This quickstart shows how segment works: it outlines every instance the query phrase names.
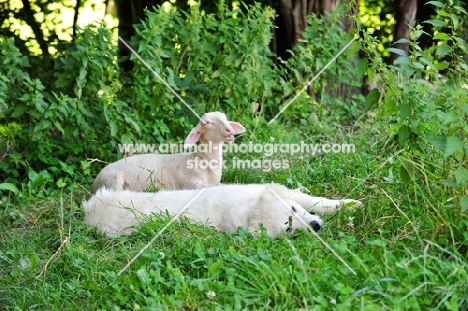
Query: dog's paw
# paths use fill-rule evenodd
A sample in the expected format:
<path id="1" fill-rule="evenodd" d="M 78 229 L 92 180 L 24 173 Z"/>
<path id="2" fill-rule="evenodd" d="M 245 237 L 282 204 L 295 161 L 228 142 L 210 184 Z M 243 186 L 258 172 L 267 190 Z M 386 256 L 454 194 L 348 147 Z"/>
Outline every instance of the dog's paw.
<path id="1" fill-rule="evenodd" d="M 343 207 L 356 208 L 362 206 L 363 203 L 361 201 L 352 199 L 342 199 L 341 201 L 340 199 L 341 207 Z"/>

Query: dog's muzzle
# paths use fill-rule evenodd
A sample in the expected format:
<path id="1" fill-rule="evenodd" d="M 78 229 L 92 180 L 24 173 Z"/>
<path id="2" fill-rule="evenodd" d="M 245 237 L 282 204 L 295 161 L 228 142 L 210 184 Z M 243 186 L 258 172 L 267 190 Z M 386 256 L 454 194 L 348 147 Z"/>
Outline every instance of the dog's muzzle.
<path id="1" fill-rule="evenodd" d="M 314 220 L 309 223 L 311 227 L 312 227 L 315 232 L 318 232 L 321 228 L 322 226 L 318 221 Z"/>

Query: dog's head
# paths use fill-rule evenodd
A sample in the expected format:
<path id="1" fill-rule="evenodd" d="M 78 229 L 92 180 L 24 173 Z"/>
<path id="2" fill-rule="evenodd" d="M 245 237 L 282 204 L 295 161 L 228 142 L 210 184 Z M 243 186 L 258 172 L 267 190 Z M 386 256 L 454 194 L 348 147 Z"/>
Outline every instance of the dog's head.
<path id="1" fill-rule="evenodd" d="M 320 230 L 323 225 L 323 221 L 319 216 L 313 215 L 308 212 L 300 205 L 293 201 L 288 199 L 284 199 L 282 203 L 284 212 L 282 212 L 283 215 L 281 216 L 285 221 L 282 226 L 282 232 L 294 232 L 297 228 L 302 228 L 308 231 L 314 230 L 316 232 Z M 289 205 L 287 209 L 285 203 Z"/>
<path id="2" fill-rule="evenodd" d="M 263 208 L 261 213 L 262 223 L 270 236 L 275 237 L 285 232 L 293 232 L 297 229 L 302 228 L 309 231 L 319 231 L 323 225 L 323 222 L 321 218 L 308 212 L 300 205 L 294 201 L 288 198 L 288 189 L 283 186 L 273 184 L 268 186 L 261 199 L 261 205 Z"/>

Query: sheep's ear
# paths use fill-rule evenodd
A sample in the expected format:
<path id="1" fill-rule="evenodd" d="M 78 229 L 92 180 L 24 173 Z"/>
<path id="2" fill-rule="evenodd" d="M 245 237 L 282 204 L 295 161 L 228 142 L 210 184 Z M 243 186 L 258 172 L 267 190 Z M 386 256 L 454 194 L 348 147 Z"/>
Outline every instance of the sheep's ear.
<path id="1" fill-rule="evenodd" d="M 238 134 L 246 132 L 245 131 L 245 129 L 240 123 L 236 122 L 229 121 L 229 125 L 233 128 L 234 132 L 234 134 Z"/>
<path id="2" fill-rule="evenodd" d="M 196 143 L 199 139 L 202 133 L 202 131 L 201 126 L 197 125 L 196 127 L 192 129 L 188 136 L 186 137 L 185 141 L 184 146 L 190 146 Z"/>

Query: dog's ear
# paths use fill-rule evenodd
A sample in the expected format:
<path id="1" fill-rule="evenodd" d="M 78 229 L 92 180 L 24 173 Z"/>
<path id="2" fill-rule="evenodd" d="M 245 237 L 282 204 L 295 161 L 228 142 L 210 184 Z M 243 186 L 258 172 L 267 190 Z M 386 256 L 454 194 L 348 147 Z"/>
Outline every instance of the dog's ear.
<path id="1" fill-rule="evenodd" d="M 267 186 L 267 190 L 272 194 L 274 198 L 278 199 L 277 195 L 278 196 L 283 199 L 289 197 L 289 192 L 287 188 L 285 186 L 273 183 L 268 185 Z"/>

